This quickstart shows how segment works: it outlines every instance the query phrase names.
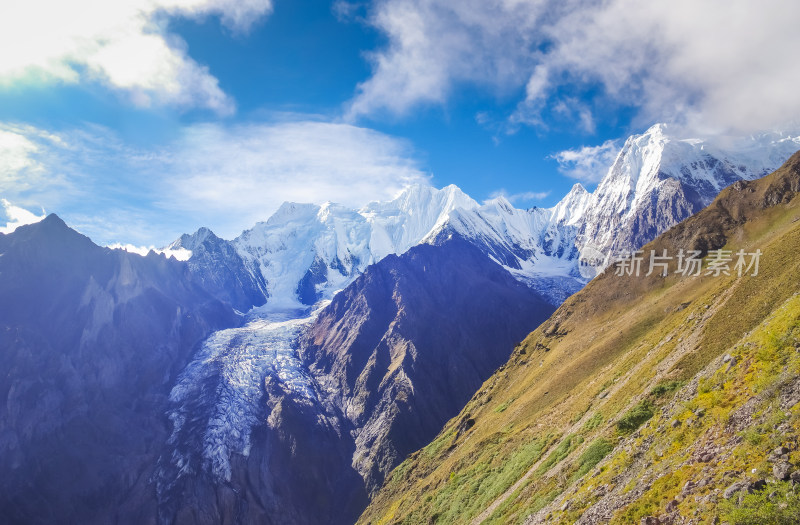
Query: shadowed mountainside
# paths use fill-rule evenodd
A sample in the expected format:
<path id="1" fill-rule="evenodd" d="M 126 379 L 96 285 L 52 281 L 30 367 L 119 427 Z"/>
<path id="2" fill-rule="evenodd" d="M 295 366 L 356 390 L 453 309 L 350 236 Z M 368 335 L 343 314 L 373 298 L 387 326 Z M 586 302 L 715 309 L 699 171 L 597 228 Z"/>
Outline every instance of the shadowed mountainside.
<path id="1" fill-rule="evenodd" d="M 160 446 L 168 434 L 169 423 L 164 413 L 171 384 L 199 342 L 214 331 L 240 322 L 231 309 L 213 298 L 191 279 L 185 264 L 152 253 L 146 257 L 99 247 L 64 224 L 58 217 L 52 214 L 39 223 L 18 228 L 14 233 L 0 236 L 0 397 L 0 513 L 6 523 L 155 523 L 155 492 L 149 482 Z"/>

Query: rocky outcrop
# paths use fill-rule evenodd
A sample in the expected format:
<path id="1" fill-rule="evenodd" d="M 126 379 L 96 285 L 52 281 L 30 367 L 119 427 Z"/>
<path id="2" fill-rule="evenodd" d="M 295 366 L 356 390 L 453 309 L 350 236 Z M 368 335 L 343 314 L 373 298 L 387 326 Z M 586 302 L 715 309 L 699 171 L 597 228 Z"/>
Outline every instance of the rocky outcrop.
<path id="1" fill-rule="evenodd" d="M 255 306 L 262 306 L 268 298 L 267 284 L 260 272 L 251 272 L 243 259 L 237 252 L 232 242 L 220 238 L 207 228 L 201 228 L 192 235 L 184 234 L 169 246 L 170 250 L 182 248 L 192 252 L 187 264 L 206 290 L 222 301 L 230 303 L 233 307 L 242 312 L 246 312 Z"/>

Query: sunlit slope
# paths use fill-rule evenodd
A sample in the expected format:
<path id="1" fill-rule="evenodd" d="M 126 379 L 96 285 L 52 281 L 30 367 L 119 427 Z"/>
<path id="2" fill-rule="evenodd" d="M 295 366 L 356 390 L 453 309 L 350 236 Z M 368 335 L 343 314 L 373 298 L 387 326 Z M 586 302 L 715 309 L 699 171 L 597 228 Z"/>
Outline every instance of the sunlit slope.
<path id="1" fill-rule="evenodd" d="M 485 523 L 605 521 L 636 522 L 642 517 L 670 512 L 712 521 L 730 483 L 758 481 L 772 463 L 766 458 L 777 442 L 792 440 L 797 426 L 792 399 L 785 387 L 798 377 L 796 353 L 800 282 L 800 154 L 795 154 L 780 170 L 757 181 L 737 183 L 723 191 L 709 207 L 667 232 L 643 249 L 676 256 L 681 249 L 762 251 L 758 274 L 687 277 L 675 273 L 676 261 L 671 261 L 668 277 L 646 276 L 647 257 L 640 276 L 616 276 L 613 267 L 563 304 L 552 317 L 520 344 L 506 365 L 497 371 L 432 443 L 399 465 L 361 518 L 361 523 Z M 701 484 L 680 496 L 688 480 Z M 733 367 L 722 361 L 724 354 L 736 355 Z M 764 409 L 777 401 L 780 411 Z M 735 420 L 745 409 L 749 419 Z M 792 454 L 774 461 L 793 461 Z"/>

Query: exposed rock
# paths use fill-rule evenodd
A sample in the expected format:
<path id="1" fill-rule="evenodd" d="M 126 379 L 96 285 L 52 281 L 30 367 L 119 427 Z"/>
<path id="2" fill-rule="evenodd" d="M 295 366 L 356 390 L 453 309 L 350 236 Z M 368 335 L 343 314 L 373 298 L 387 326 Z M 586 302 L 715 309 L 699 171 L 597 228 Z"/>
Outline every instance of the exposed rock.
<path id="1" fill-rule="evenodd" d="M 743 490 L 748 490 L 751 484 L 747 481 L 737 481 L 726 488 L 723 492 L 723 498 L 727 499 L 731 499 L 734 495 Z"/>
<path id="2" fill-rule="evenodd" d="M 792 467 L 789 463 L 781 462 L 774 465 L 772 471 L 773 475 L 777 480 L 784 481 L 789 479 Z"/>
<path id="3" fill-rule="evenodd" d="M 748 492 L 751 493 L 761 491 L 765 488 L 766 488 L 767 484 L 766 480 L 762 479 L 760 479 L 749 484 L 748 488 Z"/>
<path id="4" fill-rule="evenodd" d="M 780 446 L 778 447 L 771 452 L 775 456 L 781 456 L 790 452 L 790 450 L 784 446 Z"/>

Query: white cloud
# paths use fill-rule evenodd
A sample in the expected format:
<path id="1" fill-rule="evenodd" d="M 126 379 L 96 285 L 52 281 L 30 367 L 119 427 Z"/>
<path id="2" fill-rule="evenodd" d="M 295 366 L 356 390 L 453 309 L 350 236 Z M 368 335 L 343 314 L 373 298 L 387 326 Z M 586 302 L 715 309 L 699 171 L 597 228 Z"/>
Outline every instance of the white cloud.
<path id="1" fill-rule="evenodd" d="M 36 184 L 29 184 L 22 176 L 5 177 L 0 194 L 13 202 L 37 203 L 60 214 L 71 225 L 101 244 L 119 243 L 140 246 L 161 246 L 200 226 L 208 226 L 220 236 L 231 238 L 260 220 L 266 220 L 284 200 L 321 203 L 329 200 L 356 207 L 373 200 L 389 199 L 409 183 L 426 183 L 430 177 L 420 169 L 408 142 L 368 129 L 346 124 L 324 122 L 294 114 L 283 120 L 236 125 L 202 124 L 185 127 L 177 138 L 154 148 L 135 148 L 121 141 L 110 129 L 86 128 L 59 131 L 56 144 L 55 135 L 30 127 L 16 127 L 20 146 L 14 146 L 20 173 L 35 166 L 39 173 Z"/>
<path id="2" fill-rule="evenodd" d="M 387 48 L 369 55 L 374 71 L 372 77 L 358 86 L 357 95 L 349 104 L 348 114 L 351 118 L 380 111 L 402 116 L 421 103 L 444 103 L 457 81 L 472 81 L 502 93 L 509 87 L 524 81 L 532 59 L 528 51 L 530 40 L 526 32 L 538 10 L 516 0 L 502 0 L 495 2 L 480 0 L 464 0 L 457 2 L 430 0 L 378 0 L 369 19 L 372 24 L 387 35 L 389 42 Z"/>
<path id="3" fill-rule="evenodd" d="M 495 199 L 499 197 L 503 197 L 512 203 L 522 202 L 536 200 L 540 200 L 544 199 L 550 195 L 551 191 L 535 192 L 532 191 L 509 194 L 504 188 L 491 193 L 489 197 L 491 199 Z"/>
<path id="4" fill-rule="evenodd" d="M 524 89 L 525 94 L 510 122 L 540 125 L 560 107 L 582 100 L 591 106 L 574 106 L 566 114 L 589 132 L 594 128 L 594 113 L 611 105 L 636 107 L 642 124 L 665 120 L 686 125 L 694 131 L 725 132 L 748 132 L 779 127 L 800 119 L 800 97 L 795 96 L 800 80 L 800 69 L 792 66 L 800 51 L 800 33 L 796 29 L 796 20 L 800 19 L 800 3 L 790 0 L 768 0 L 756 3 L 746 0 L 678 0 L 671 2 L 564 0 L 512 0 L 451 2 L 444 0 L 377 0 L 370 22 L 388 37 L 387 47 L 372 55 L 373 76 L 360 85 L 349 109 L 353 116 L 386 112 L 402 116 L 421 104 L 444 103 L 458 84 L 467 83 L 502 91 Z"/>
<path id="5" fill-rule="evenodd" d="M 42 209 L 42 215 L 39 216 L 21 207 L 13 205 L 5 199 L 0 199 L 0 204 L 3 208 L 5 217 L 7 222 L 5 226 L 0 226 L 0 233 L 7 234 L 12 232 L 21 226 L 38 222 L 45 218 L 46 214 Z"/>
<path id="6" fill-rule="evenodd" d="M 0 57 L 0 85 L 23 82 L 59 82 L 72 83 L 93 80 L 126 92 L 136 105 L 168 104 L 205 107 L 224 114 L 233 111 L 233 101 L 219 88 L 218 83 L 205 66 L 198 64 L 188 56 L 185 43 L 166 30 L 166 16 L 194 17 L 220 16 L 225 25 L 234 31 L 246 31 L 256 20 L 272 11 L 271 0 L 124 0 L 120 1 L 92 0 L 55 1 L 51 0 L 4 1 L 0 6 L 0 48 L 5 51 Z"/>
<path id="7" fill-rule="evenodd" d="M 620 151 L 620 147 L 616 141 L 609 140 L 598 146 L 585 146 L 575 149 L 565 150 L 557 153 L 552 156 L 559 164 L 559 171 L 566 176 L 588 183 L 597 183 L 604 177 Z"/>
<path id="8" fill-rule="evenodd" d="M 167 198 L 161 201 L 164 207 L 175 207 L 192 212 L 210 212 L 225 214 L 234 210 L 249 223 L 264 219 L 284 201 L 315 202 L 333 201 L 356 207 L 376 198 L 388 198 L 410 183 L 428 180 L 412 159 L 411 146 L 405 142 L 369 129 L 346 124 L 312 121 L 292 121 L 267 125 L 259 124 L 228 126 L 209 124 L 187 127 L 182 138 L 174 146 L 167 168 L 172 175 L 167 183 Z"/>

